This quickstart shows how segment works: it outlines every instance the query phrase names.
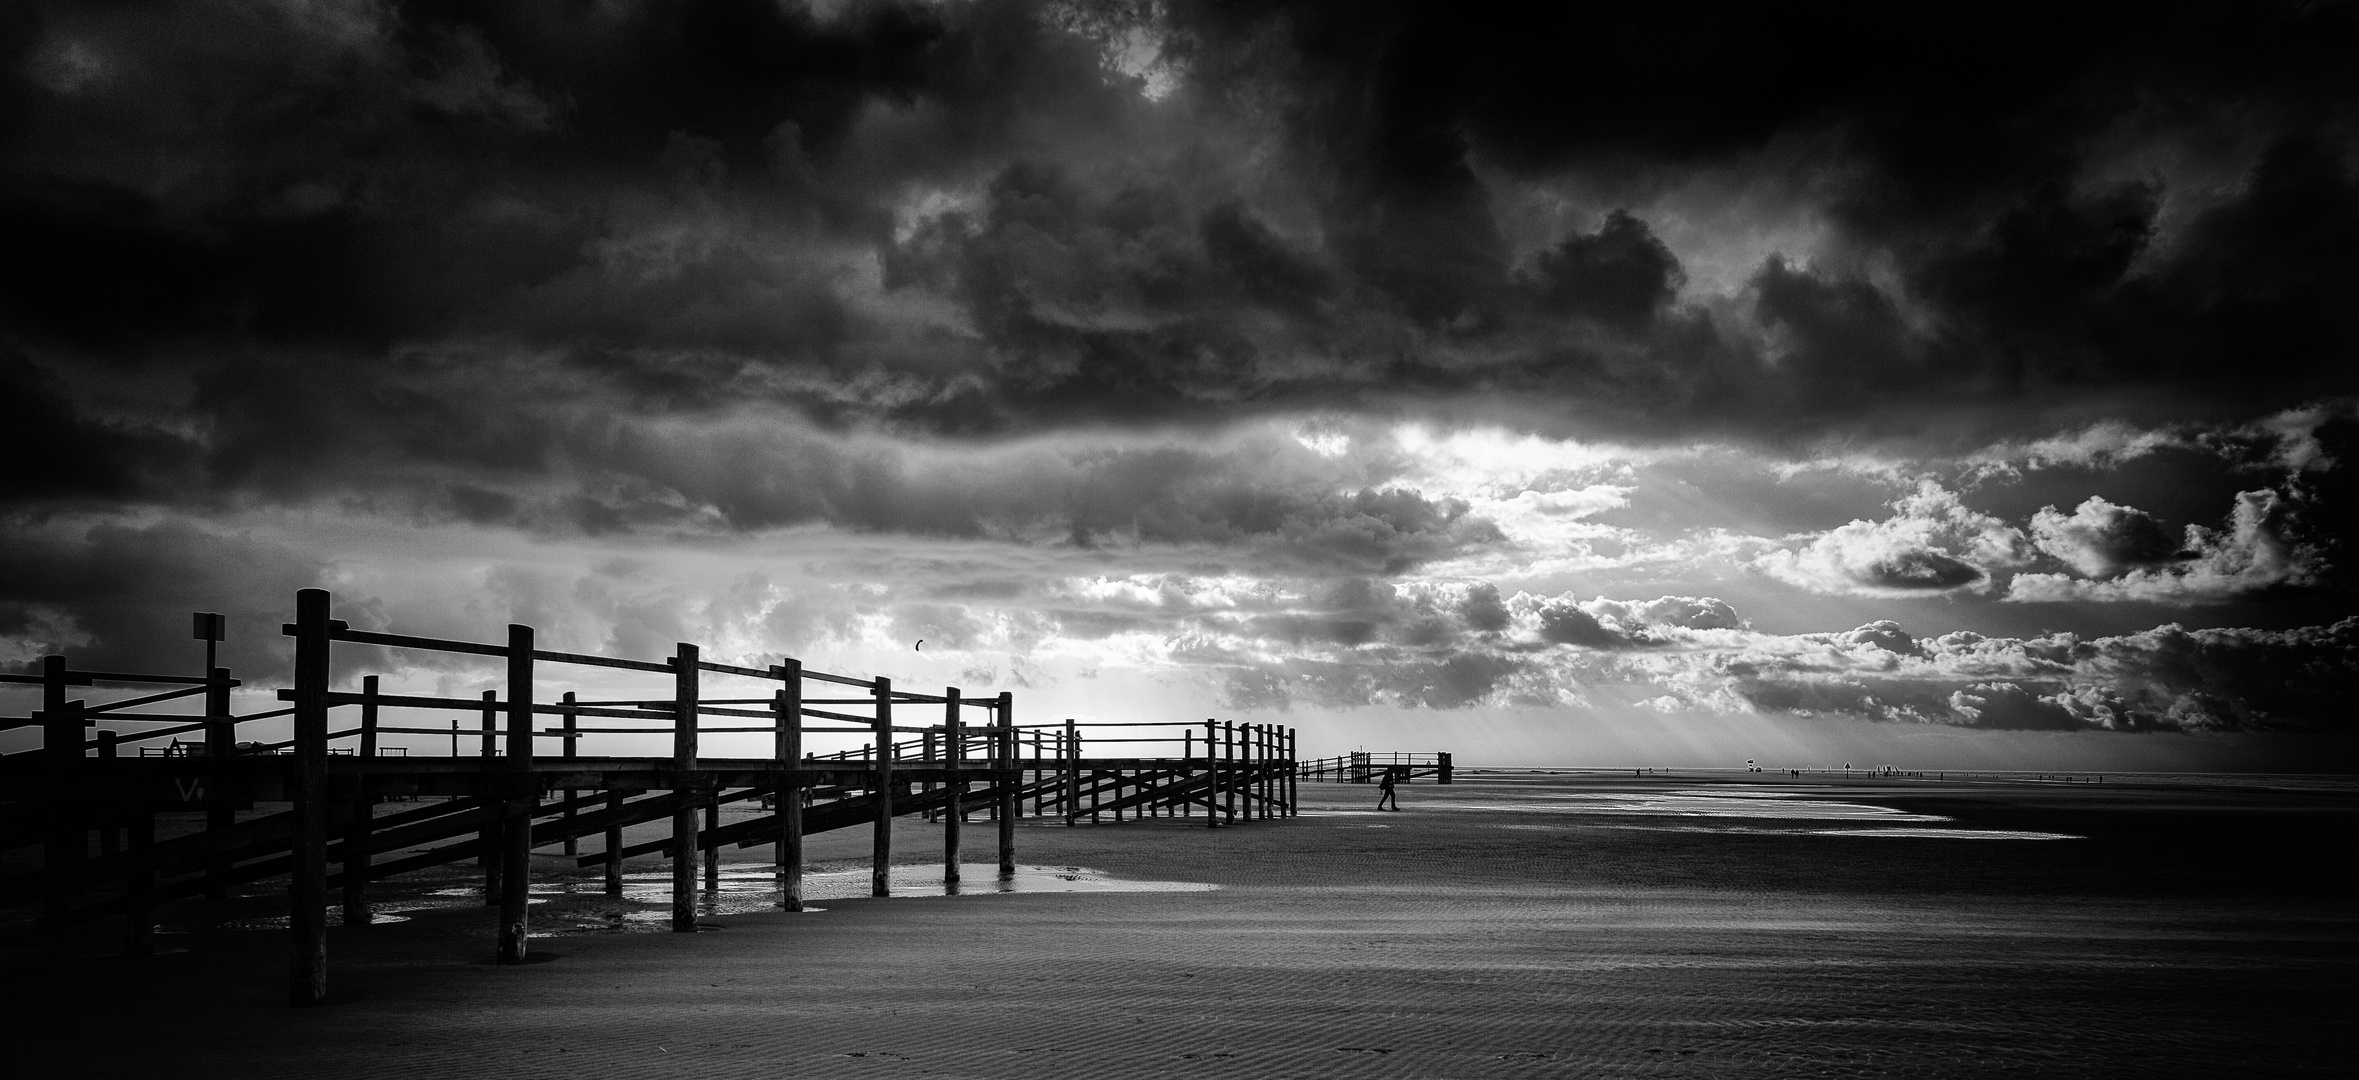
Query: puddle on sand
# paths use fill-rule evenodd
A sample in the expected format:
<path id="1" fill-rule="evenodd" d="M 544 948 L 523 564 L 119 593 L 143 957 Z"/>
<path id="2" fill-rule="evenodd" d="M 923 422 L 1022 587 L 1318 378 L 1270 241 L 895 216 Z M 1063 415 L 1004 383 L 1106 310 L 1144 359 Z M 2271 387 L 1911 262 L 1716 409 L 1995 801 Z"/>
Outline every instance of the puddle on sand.
<path id="1" fill-rule="evenodd" d="M 1871 822 L 1945 822 L 1949 817 L 1915 814 L 1883 806 L 1797 798 L 1771 793 L 1734 794 L 1689 792 L 1662 793 L 1554 793 L 1532 797 L 1532 801 L 1427 805 L 1419 809 L 1497 811 L 1524 813 L 1680 817 L 1746 818 L 1782 820 L 1834 820 Z"/>
<path id="2" fill-rule="evenodd" d="M 289 928 L 290 916 L 280 915 L 228 919 L 205 922 L 156 924 L 156 932 L 160 934 L 181 934 L 227 930 L 284 930 Z M 410 921 L 406 916 L 376 909 L 372 906 L 369 925 L 382 925 Z M 342 907 L 328 908 L 324 918 L 327 926 L 343 926 Z"/>

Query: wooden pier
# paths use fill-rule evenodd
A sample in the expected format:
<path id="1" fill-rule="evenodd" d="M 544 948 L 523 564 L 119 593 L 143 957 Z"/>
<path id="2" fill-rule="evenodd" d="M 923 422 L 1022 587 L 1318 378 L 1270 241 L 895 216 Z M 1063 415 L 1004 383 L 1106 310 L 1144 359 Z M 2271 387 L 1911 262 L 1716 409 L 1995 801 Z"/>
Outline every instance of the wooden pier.
<path id="1" fill-rule="evenodd" d="M 1295 769 L 1302 779 L 1356 783 L 1375 783 L 1388 773 L 1401 783 L 1410 783 L 1421 777 L 1445 785 L 1454 783 L 1453 756 L 1448 752 L 1423 753 L 1378 752 L 1358 751 L 1332 757 L 1300 760 Z"/>
<path id="2" fill-rule="evenodd" d="M 244 685 L 212 660 L 226 629 L 216 614 L 195 618 L 208 655 L 202 674 L 183 676 L 81 670 L 49 655 L 37 675 L 0 675 L 0 681 L 41 686 L 41 709 L 0 729 L 39 728 L 40 747 L 0 757 L 0 851 L 41 846 L 40 870 L 0 880 L 0 907 L 39 902 L 46 929 L 120 917 L 129 954 L 152 952 L 156 906 L 284 876 L 292 944 L 289 1001 L 315 1005 L 327 993 L 326 927 L 333 895 L 341 922 L 365 926 L 369 884 L 405 873 L 476 859 L 499 915 L 496 960 L 516 964 L 527 959 L 532 851 L 552 846 L 603 872 L 607 893 L 621 895 L 625 858 L 657 854 L 670 860 L 671 929 L 695 930 L 699 856 L 709 886 L 721 847 L 772 845 L 780 908 L 801 909 L 804 836 L 867 824 L 873 828 L 871 894 L 890 895 L 894 817 L 920 815 L 941 825 L 946 886 L 957 889 L 965 823 L 978 814 L 994 826 L 999 874 L 1015 873 L 1015 821 L 1026 814 L 1074 825 L 1150 817 L 1200 817 L 1208 829 L 1294 815 L 1300 774 L 1292 728 L 1224 722 L 1018 723 L 1013 695 L 898 690 L 890 680 L 811 672 L 792 659 L 756 668 L 706 661 L 693 643 L 655 661 L 542 650 L 531 626 L 509 625 L 505 642 L 481 643 L 358 630 L 334 617 L 326 590 L 303 590 L 296 598 L 294 684 L 275 693 L 283 707 L 232 716 L 232 691 Z M 484 656 L 504 667 L 502 687 L 472 698 L 382 693 L 379 676 L 354 676 L 354 660 L 385 660 L 384 650 Z M 647 695 L 587 697 L 551 684 L 585 676 L 653 684 Z M 700 736 L 767 736 L 764 755 L 720 758 L 704 752 Z M 239 742 L 239 725 L 284 718 L 292 739 Z M 668 739 L 668 755 L 595 757 L 589 750 Z M 668 837 L 626 845 L 624 828 L 667 819 Z M 719 806 L 759 799 L 759 815 L 722 826 Z M 448 756 L 412 754 L 386 737 L 448 743 Z M 71 696 L 80 687 L 147 690 L 100 703 Z M 184 815 L 177 837 L 156 840 L 158 815 Z M 284 812 L 253 814 L 262 803 L 287 803 Z M 155 712 L 171 702 L 198 712 Z M 445 727 L 414 718 L 441 713 Z"/>

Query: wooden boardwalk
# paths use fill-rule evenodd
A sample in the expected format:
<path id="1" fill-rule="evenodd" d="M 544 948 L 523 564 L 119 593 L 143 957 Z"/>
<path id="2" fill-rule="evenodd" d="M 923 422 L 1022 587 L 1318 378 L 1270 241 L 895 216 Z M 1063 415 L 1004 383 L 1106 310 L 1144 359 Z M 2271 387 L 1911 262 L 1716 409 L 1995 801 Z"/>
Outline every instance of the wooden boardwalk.
<path id="1" fill-rule="evenodd" d="M 999 873 L 1015 873 L 1015 821 L 1026 814 L 1077 823 L 1154 816 L 1201 817 L 1213 829 L 1294 814 L 1297 774 L 1292 728 L 1229 723 L 1017 724 L 1013 694 L 915 693 L 890 682 L 809 671 L 791 658 L 759 669 L 705 661 L 692 643 L 657 661 L 540 650 L 532 626 L 510 625 L 505 643 L 477 643 L 356 630 L 332 616 L 329 593 L 306 589 L 296 597 L 294 685 L 276 691 L 285 707 L 232 716 L 230 692 L 243 684 L 211 661 L 224 629 L 218 616 L 197 615 L 197 636 L 208 642 L 205 672 L 185 677 L 73 669 L 62 656 L 45 657 L 40 675 L 0 675 L 0 681 L 39 684 L 43 707 L 0 728 L 39 728 L 40 747 L 0 757 L 0 850 L 41 845 L 41 869 L 0 880 L 0 907 L 40 901 L 45 928 L 121 917 L 127 953 L 151 953 L 156 905 L 284 876 L 293 949 L 289 1001 L 313 1005 L 327 993 L 326 926 L 333 894 L 345 923 L 366 924 L 370 882 L 470 859 L 482 863 L 487 901 L 500 906 L 496 959 L 513 964 L 527 959 L 531 852 L 551 845 L 604 872 L 607 892 L 621 895 L 623 859 L 657 853 L 671 861 L 671 929 L 694 931 L 699 861 L 710 884 L 721 847 L 772 845 L 781 908 L 801 909 L 804 836 L 867 824 L 873 829 L 871 893 L 890 895 L 894 817 L 920 815 L 941 824 L 946 885 L 956 889 L 966 826 L 978 814 L 994 827 Z M 467 698 L 380 693 L 378 676 L 339 676 L 339 648 L 486 656 L 504 665 L 504 688 Z M 666 684 L 660 696 L 590 699 L 551 683 L 600 668 Z M 702 753 L 701 736 L 768 736 L 765 757 L 717 757 Z M 654 738 L 671 751 L 659 756 L 591 756 L 589 748 Z M 239 742 L 238 726 L 285 717 L 292 739 Z M 189 834 L 157 841 L 156 819 L 169 813 L 202 817 Z M 627 846 L 625 827 L 669 820 L 668 837 Z M 71 697 L 76 687 L 149 689 L 102 703 Z M 449 756 L 412 756 L 387 740 L 448 742 Z M 722 826 L 720 806 L 758 799 L 764 813 Z M 198 705 L 196 713 L 155 712 L 172 701 Z M 251 816 L 255 804 L 284 802 L 287 811 Z M 861 745 L 823 753 L 816 744 L 856 740 Z M 444 714 L 447 726 L 424 727 L 419 715 Z M 386 813 L 387 802 L 410 799 L 420 805 Z"/>

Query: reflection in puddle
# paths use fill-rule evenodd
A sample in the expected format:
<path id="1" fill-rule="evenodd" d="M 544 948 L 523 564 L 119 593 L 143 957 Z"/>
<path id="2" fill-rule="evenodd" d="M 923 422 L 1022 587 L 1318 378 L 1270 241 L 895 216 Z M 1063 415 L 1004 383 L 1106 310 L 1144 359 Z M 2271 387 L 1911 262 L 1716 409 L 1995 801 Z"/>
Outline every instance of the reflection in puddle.
<path id="1" fill-rule="evenodd" d="M 668 870 L 624 874 L 622 896 L 606 896 L 602 880 L 535 881 L 530 894 L 532 939 L 601 934 L 669 932 L 671 921 L 671 876 Z M 1218 887 L 1212 884 L 1120 879 L 1080 866 L 1019 866 L 1013 878 L 1000 878 L 996 864 L 962 864 L 959 895 L 1091 892 L 1095 893 L 1209 891 Z M 776 912 L 779 895 L 773 864 L 724 866 L 715 889 L 705 889 L 700 870 L 695 897 L 697 917 Z M 479 885 L 446 886 L 371 905 L 373 925 L 409 921 L 408 913 L 463 910 L 488 911 Z M 870 896 L 870 871 L 863 867 L 805 874 L 805 901 L 845 900 Z M 947 896 L 941 865 L 893 866 L 893 897 Z M 161 932 L 180 933 L 213 930 L 285 930 L 289 921 L 283 914 L 164 926 Z M 340 907 L 329 910 L 328 925 L 342 926 Z M 806 905 L 805 912 L 824 910 Z"/>
<path id="2" fill-rule="evenodd" d="M 1557 793 L 1534 796 L 1533 801 L 1429 805 L 1427 809 L 1500 811 L 1526 813 L 1743 818 L 1786 820 L 1870 820 L 1880 822 L 1938 822 L 1951 820 L 1944 816 L 1913 814 L 1888 807 L 1793 797 L 1776 793 L 1741 793 L 1672 792 L 1668 793 Z"/>
<path id="3" fill-rule="evenodd" d="M 1809 830 L 1809 835 L 1960 839 L 1997 839 L 2052 840 L 2086 839 L 2076 835 L 2022 830 L 1989 830 L 1922 828 L 1904 828 L 1886 829 L 1843 829 Z"/>

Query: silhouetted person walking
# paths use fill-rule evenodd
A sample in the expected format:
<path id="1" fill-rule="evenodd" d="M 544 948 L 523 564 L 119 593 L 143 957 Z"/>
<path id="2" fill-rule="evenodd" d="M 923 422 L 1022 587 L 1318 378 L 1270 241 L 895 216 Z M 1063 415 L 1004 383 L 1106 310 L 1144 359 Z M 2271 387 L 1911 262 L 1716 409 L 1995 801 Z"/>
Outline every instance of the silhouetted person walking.
<path id="1" fill-rule="evenodd" d="M 1396 771 L 1387 768 L 1379 783 L 1380 796 L 1377 809 L 1381 810 L 1388 809 L 1386 802 L 1391 802 L 1390 810 L 1399 811 L 1396 787 Z"/>

